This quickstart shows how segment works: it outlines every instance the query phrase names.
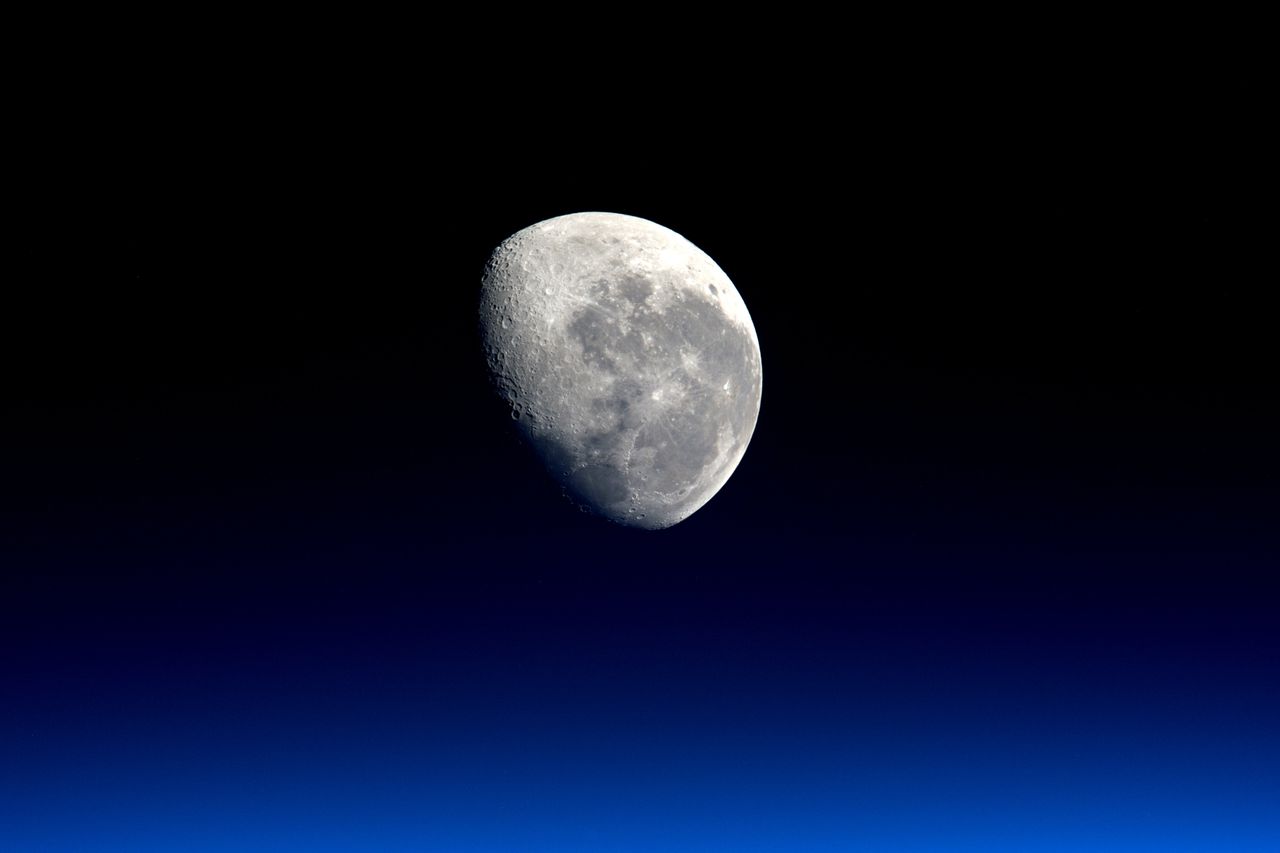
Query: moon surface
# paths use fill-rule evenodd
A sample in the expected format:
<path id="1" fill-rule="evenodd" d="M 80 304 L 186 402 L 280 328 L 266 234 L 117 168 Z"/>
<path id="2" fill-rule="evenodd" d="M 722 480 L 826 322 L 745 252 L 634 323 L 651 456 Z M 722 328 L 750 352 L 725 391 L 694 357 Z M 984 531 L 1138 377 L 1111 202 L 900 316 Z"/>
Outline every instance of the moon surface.
<path id="1" fill-rule="evenodd" d="M 615 213 L 585 212 L 548 219 L 517 232 L 494 250 L 483 273 L 480 307 L 481 332 L 490 373 L 522 435 L 578 506 L 625 525 L 655 530 L 685 520 L 718 492 L 740 463 L 756 425 L 761 399 L 761 358 L 757 334 L 745 304 L 731 281 L 709 256 L 674 231 L 644 219 Z"/>

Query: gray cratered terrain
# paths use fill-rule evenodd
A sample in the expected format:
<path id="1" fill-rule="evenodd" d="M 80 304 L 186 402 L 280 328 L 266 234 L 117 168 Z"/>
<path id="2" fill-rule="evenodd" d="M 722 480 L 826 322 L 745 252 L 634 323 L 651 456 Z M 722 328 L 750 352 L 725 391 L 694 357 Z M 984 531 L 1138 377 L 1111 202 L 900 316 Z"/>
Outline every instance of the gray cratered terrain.
<path id="1" fill-rule="evenodd" d="M 483 275 L 480 318 L 489 371 L 526 439 L 573 501 L 623 525 L 654 529 L 669 527 L 688 517 L 716 494 L 739 464 L 755 427 L 761 400 L 761 360 L 757 335 L 744 302 L 726 274 L 707 255 L 679 234 L 643 218 L 589 211 L 538 222 L 508 238 L 492 253 Z"/>

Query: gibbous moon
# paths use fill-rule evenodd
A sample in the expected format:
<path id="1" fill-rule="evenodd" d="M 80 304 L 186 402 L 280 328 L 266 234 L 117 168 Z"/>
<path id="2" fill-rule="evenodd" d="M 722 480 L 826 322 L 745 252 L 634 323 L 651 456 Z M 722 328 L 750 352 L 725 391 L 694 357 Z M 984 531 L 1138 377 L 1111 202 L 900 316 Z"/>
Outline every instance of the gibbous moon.
<path id="1" fill-rule="evenodd" d="M 742 459 L 757 421 L 761 397 L 761 356 L 756 332 L 744 302 L 730 280 L 711 258 L 676 232 L 645 219 L 612 213 L 583 212 L 541 221 L 513 235 L 494 250 L 483 273 L 480 311 L 481 329 L 489 371 L 521 433 L 571 499 L 584 508 L 624 525 L 657 530 L 674 525 L 698 510 L 721 489 Z"/>

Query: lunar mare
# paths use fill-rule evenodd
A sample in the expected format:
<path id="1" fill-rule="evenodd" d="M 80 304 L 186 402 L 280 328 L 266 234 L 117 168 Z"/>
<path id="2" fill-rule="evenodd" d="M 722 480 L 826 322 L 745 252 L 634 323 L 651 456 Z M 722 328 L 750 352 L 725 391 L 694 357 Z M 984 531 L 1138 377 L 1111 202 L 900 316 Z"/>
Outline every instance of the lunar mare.
<path id="1" fill-rule="evenodd" d="M 522 434 L 570 498 L 583 507 L 624 525 L 653 529 L 666 528 L 688 517 L 718 493 L 742 459 L 757 421 L 761 397 L 761 362 L 758 338 L 746 306 L 734 285 L 710 257 L 676 232 L 644 219 L 614 213 L 575 213 L 537 223 L 509 237 L 492 254 L 483 273 L 480 310 L 481 329 L 489 371 Z"/>

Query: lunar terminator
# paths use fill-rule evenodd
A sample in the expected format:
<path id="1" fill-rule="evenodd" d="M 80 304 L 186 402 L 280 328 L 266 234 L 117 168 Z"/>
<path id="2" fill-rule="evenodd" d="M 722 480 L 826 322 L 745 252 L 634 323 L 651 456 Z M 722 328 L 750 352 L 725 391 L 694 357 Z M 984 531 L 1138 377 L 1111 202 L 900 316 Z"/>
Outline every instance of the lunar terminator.
<path id="1" fill-rule="evenodd" d="M 690 516 L 720 490 L 742 459 L 757 422 L 761 397 L 761 358 L 757 335 L 746 305 L 728 277 L 712 259 L 678 233 L 642 218 L 590 211 L 545 220 L 514 234 L 493 251 L 483 273 L 480 310 L 481 330 L 490 374 L 524 437 L 568 495 L 582 507 L 624 525 L 652 529 L 666 528 Z"/>

